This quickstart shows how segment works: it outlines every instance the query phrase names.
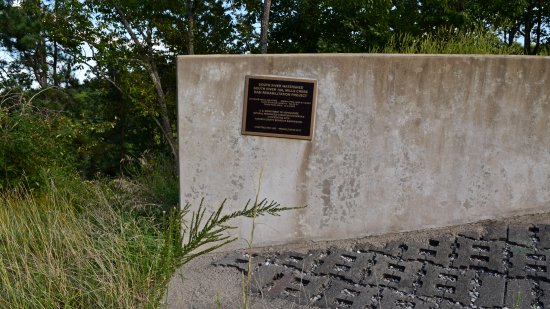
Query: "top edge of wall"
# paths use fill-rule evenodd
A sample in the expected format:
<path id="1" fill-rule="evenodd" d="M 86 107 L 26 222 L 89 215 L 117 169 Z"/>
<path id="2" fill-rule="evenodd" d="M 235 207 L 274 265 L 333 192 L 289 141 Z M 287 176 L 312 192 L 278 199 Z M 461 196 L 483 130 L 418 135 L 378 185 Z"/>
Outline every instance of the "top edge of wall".
<path id="1" fill-rule="evenodd" d="M 330 58 L 362 57 L 383 58 L 401 58 L 405 57 L 418 58 L 493 58 L 516 59 L 533 59 L 550 60 L 550 56 L 517 55 L 504 55 L 482 54 L 392 54 L 370 53 L 301 53 L 299 54 L 220 54 L 198 55 L 179 55 L 176 57 L 181 59 L 200 58 L 247 58 L 270 57 L 288 58 L 307 57 Z"/>

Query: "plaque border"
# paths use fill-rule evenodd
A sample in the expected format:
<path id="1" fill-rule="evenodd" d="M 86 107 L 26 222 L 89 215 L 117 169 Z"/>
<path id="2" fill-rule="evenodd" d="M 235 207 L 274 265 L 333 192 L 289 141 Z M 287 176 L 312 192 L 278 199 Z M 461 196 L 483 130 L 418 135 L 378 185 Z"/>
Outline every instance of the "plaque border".
<path id="1" fill-rule="evenodd" d="M 314 136 L 317 94 L 317 79 L 301 78 L 271 75 L 246 75 L 245 78 L 244 96 L 241 135 L 269 137 L 282 138 L 306 140 L 312 141 Z M 310 136 L 284 134 L 247 131 L 246 128 L 246 118 L 248 103 L 249 78 L 258 79 L 289 81 L 313 83 L 312 109 L 310 127 Z"/>

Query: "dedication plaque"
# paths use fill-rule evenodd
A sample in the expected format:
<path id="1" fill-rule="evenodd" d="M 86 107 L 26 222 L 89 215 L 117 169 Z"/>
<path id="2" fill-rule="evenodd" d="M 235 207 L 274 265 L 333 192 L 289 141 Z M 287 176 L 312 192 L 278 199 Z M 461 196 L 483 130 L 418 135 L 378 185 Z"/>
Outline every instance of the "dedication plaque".
<path id="1" fill-rule="evenodd" d="M 312 140 L 314 129 L 314 124 L 317 84 L 316 80 L 273 76 L 246 76 L 243 115 L 242 134 L 250 135 L 291 138 L 295 139 Z"/>

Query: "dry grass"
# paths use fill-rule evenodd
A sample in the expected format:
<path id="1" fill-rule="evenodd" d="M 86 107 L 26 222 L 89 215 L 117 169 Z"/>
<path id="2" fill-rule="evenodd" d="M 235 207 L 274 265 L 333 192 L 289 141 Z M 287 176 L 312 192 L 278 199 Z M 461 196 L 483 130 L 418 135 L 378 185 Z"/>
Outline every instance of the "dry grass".
<path id="1" fill-rule="evenodd" d="M 115 181 L 82 181 L 78 178 L 63 177 L 58 188 L 51 180 L 49 188 L 38 193 L 22 189 L 0 193 L 0 308 L 160 308 L 169 281 L 176 268 L 200 256 L 237 239 L 227 235 L 226 231 L 233 228 L 230 223 L 234 218 L 273 215 L 295 208 L 282 207 L 277 203 L 265 200 L 249 203 L 241 210 L 224 213 L 224 201 L 214 213 L 206 214 L 206 207 L 202 202 L 182 231 L 182 217 L 191 209 L 189 204 L 181 210 L 164 211 L 165 205 L 149 201 L 146 188 L 150 182 Z"/>
<path id="2" fill-rule="evenodd" d="M 25 190 L 3 193 L 0 197 L 0 308 L 136 308 L 157 307 L 162 299 L 166 283 L 175 265 L 171 239 L 168 231 L 156 228 L 152 219 L 134 216 L 122 205 L 114 192 L 105 185 L 87 182 L 81 184 L 79 193 L 82 199 L 74 199 L 70 192 L 61 192 L 54 185 L 45 193 L 37 196 Z"/>

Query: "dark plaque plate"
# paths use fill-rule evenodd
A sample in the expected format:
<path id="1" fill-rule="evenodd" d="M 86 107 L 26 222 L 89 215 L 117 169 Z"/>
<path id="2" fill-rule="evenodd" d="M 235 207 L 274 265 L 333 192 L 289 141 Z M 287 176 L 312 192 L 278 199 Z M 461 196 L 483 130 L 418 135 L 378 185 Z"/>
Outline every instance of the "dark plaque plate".
<path id="1" fill-rule="evenodd" d="M 311 140 L 313 136 L 316 99 L 316 80 L 273 76 L 246 76 L 243 117 L 242 134 L 251 135 L 277 137 Z"/>

